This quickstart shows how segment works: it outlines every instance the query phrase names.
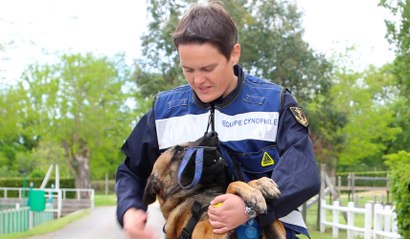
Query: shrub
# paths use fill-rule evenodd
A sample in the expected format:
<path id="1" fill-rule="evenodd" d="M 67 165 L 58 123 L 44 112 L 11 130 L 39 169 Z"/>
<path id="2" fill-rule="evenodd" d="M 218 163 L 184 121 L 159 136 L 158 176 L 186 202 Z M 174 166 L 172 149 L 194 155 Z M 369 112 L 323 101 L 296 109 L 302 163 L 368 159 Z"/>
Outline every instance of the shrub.
<path id="1" fill-rule="evenodd" d="M 0 178 L 0 187 L 23 187 L 24 178 L 16 177 L 14 178 Z M 60 181 L 60 188 L 75 188 L 75 180 L 71 178 L 61 178 Z M 27 178 L 26 181 L 26 187 L 28 188 L 30 187 L 30 183 L 33 183 L 33 188 L 38 188 L 40 187 L 43 180 L 43 178 Z M 51 185 L 55 183 L 55 179 L 54 178 L 50 178 L 47 183 L 46 188 L 51 188 Z M 18 197 L 18 191 L 11 191 L 8 193 L 8 197 Z M 0 197 L 4 196 L 4 192 L 0 190 Z"/>
<path id="2" fill-rule="evenodd" d="M 385 156 L 387 160 L 386 165 L 390 167 L 391 171 L 390 175 L 391 179 L 391 190 L 395 204 L 396 209 L 398 226 L 400 235 L 404 238 L 410 238 L 410 193 L 408 190 L 408 185 L 410 177 L 410 153 L 405 151 L 399 151 L 398 153 Z"/>

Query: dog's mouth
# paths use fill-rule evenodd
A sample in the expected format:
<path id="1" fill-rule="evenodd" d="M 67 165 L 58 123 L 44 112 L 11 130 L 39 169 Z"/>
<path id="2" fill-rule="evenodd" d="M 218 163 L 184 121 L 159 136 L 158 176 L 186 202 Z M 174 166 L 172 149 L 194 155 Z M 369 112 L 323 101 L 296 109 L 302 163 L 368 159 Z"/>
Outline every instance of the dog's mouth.
<path id="1" fill-rule="evenodd" d="M 212 132 L 207 134 L 192 144 L 195 146 L 191 146 L 186 149 L 179 168 L 178 175 L 178 184 L 183 189 L 191 189 L 199 184 L 206 185 L 211 185 L 215 184 L 220 175 L 225 175 L 224 171 L 226 167 L 225 161 L 220 154 L 218 150 L 218 144 L 219 142 L 217 132 Z"/>
<path id="2" fill-rule="evenodd" d="M 217 147 L 219 142 L 218 136 L 217 132 L 213 131 L 212 132 L 206 133 L 205 134 L 202 138 L 199 139 L 195 142 L 194 143 L 195 146 L 200 146 L 213 147 Z"/>
<path id="3" fill-rule="evenodd" d="M 178 183 L 173 183 L 167 186 L 162 183 L 160 179 L 155 176 L 151 175 L 147 183 L 144 194 L 144 202 L 147 206 L 155 200 L 156 195 L 158 195 L 165 200 L 170 197 L 178 195 L 180 191 L 184 191 L 183 194 L 186 195 L 190 191 L 194 192 L 200 188 L 209 188 L 217 186 L 221 186 L 226 184 L 225 171 L 227 166 L 225 161 L 221 156 L 218 149 L 219 140 L 216 132 L 212 132 L 206 134 L 201 138 L 187 146 L 175 146 L 172 150 L 172 158 L 169 162 L 177 163 L 179 162 L 178 170 L 173 172 L 171 178 L 177 177 Z"/>

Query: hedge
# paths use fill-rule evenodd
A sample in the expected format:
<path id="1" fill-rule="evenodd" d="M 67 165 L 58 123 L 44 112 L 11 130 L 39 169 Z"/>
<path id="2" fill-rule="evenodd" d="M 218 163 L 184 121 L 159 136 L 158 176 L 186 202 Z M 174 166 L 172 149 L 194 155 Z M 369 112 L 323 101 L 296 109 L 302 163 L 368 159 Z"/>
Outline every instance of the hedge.
<path id="1" fill-rule="evenodd" d="M 19 188 L 23 187 L 23 184 L 24 178 L 0 178 L 0 187 L 19 187 Z M 75 188 L 75 180 L 72 178 L 60 178 L 60 188 Z M 43 180 L 43 178 L 27 178 L 26 181 L 26 187 L 29 188 L 31 183 L 33 183 L 33 187 L 35 188 L 39 188 L 40 187 Z M 54 178 L 50 178 L 47 183 L 46 188 L 51 188 L 52 184 L 56 183 Z M 18 191 L 11 191 L 7 193 L 8 197 L 18 197 Z M 0 197 L 4 197 L 4 191 L 0 191 Z"/>
<path id="2" fill-rule="evenodd" d="M 403 151 L 399 151 L 398 153 L 385 156 L 388 159 L 386 163 L 391 169 L 390 175 L 392 180 L 391 189 L 393 196 L 395 206 L 395 210 L 397 214 L 397 219 L 399 232 L 402 238 L 410 238 L 410 193 L 408 190 L 408 183 L 410 179 L 410 152 Z"/>
<path id="3" fill-rule="evenodd" d="M 95 193 L 100 194 L 106 194 L 106 183 L 108 187 L 108 194 L 115 194 L 115 180 L 109 180 L 108 181 L 102 180 L 97 180 L 91 182 L 91 188 L 95 190 Z M 19 188 L 23 187 L 23 178 L 0 178 L 0 187 L 19 187 Z M 60 181 L 60 188 L 75 188 L 75 180 L 72 178 L 61 178 Z M 27 178 L 26 181 L 27 184 L 26 187 L 29 187 L 31 182 L 33 183 L 33 188 L 39 188 L 44 178 Z M 50 178 L 45 188 L 51 188 L 51 185 L 55 183 L 55 178 Z M 14 191 L 7 192 L 9 197 L 14 197 L 18 196 L 18 192 Z M 4 196 L 4 192 L 0 190 L 0 197 Z"/>

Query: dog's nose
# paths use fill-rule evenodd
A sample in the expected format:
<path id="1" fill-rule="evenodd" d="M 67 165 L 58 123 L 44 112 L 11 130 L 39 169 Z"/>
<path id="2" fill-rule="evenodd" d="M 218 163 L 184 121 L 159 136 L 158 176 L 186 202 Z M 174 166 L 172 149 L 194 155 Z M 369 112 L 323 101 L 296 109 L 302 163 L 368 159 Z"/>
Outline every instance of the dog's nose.
<path id="1" fill-rule="evenodd" d="M 212 132 L 206 133 L 203 139 L 203 143 L 201 143 L 205 146 L 217 146 L 218 144 L 218 136 L 217 132 L 213 131 Z"/>
<path id="2" fill-rule="evenodd" d="M 217 132 L 213 131 L 208 133 L 207 133 L 206 137 L 211 140 L 213 139 L 217 139 L 218 135 Z"/>

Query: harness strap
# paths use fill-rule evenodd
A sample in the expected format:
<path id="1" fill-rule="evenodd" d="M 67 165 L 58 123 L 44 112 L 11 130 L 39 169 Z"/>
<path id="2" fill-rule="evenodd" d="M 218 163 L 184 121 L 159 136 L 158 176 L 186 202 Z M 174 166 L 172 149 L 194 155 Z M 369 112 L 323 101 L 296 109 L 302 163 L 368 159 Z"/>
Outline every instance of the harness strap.
<path id="1" fill-rule="evenodd" d="M 192 233 L 195 227 L 204 211 L 206 211 L 208 207 L 209 206 L 202 207 L 202 204 L 198 203 L 200 202 L 195 201 L 192 207 L 192 216 L 189 221 L 188 223 L 183 229 L 181 233 L 181 235 L 179 239 L 191 239 Z"/>
<path id="2" fill-rule="evenodd" d="M 183 189 L 190 189 L 197 185 L 201 178 L 203 169 L 203 167 L 204 147 L 189 147 L 186 152 L 183 158 L 180 166 L 178 172 L 178 182 L 179 186 Z M 196 152 L 195 159 L 195 173 L 192 182 L 188 185 L 183 185 L 181 181 L 181 176 L 192 157 L 195 152 Z"/>

